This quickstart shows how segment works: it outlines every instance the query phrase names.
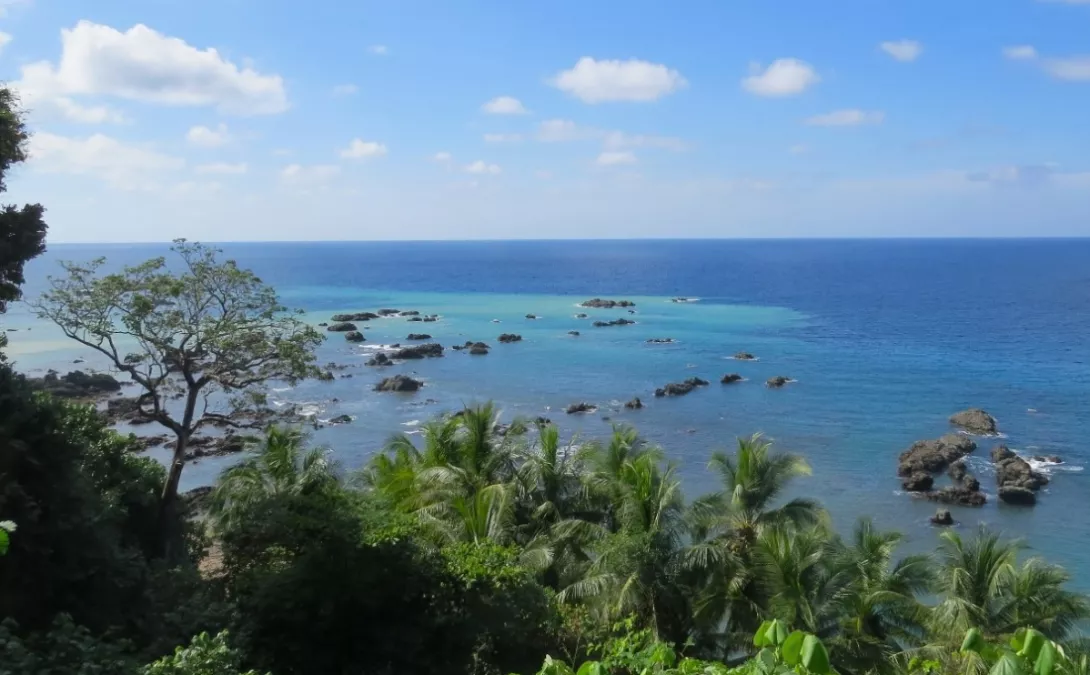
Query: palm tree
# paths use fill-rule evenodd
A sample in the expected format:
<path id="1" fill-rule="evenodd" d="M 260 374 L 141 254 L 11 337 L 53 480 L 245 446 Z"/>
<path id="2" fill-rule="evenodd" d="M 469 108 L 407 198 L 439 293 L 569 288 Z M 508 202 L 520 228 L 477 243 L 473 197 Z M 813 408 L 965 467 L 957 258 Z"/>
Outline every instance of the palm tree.
<path id="1" fill-rule="evenodd" d="M 585 519 L 597 518 L 611 533 L 620 530 L 621 523 L 617 508 L 623 501 L 623 479 L 621 474 L 626 466 L 646 456 L 656 463 L 663 459 L 662 450 L 647 445 L 633 428 L 614 424 L 609 442 L 604 445 L 596 442 L 589 443 L 583 447 L 580 453 L 580 460 L 586 469 L 583 480 L 587 490 L 589 504 Z"/>
<path id="2" fill-rule="evenodd" d="M 253 506 L 271 498 L 284 495 L 302 495 L 315 492 L 338 482 L 339 478 L 326 450 L 321 448 L 305 448 L 303 434 L 297 429 L 270 427 L 258 447 L 256 454 L 222 472 L 212 493 L 211 514 L 221 526 L 229 524 L 244 514 Z"/>
<path id="3" fill-rule="evenodd" d="M 445 542 L 482 544 L 487 541 L 502 544 L 510 543 L 514 535 L 511 493 L 510 486 L 503 484 L 494 484 L 469 494 L 451 494 L 448 498 L 436 501 L 422 508 L 420 514 L 422 522 L 440 536 Z"/>

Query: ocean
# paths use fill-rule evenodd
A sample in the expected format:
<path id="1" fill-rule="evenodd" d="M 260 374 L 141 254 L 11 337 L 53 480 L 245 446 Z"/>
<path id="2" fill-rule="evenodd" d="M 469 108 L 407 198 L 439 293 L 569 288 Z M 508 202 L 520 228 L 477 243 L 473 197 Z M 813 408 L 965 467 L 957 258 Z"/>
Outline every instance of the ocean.
<path id="1" fill-rule="evenodd" d="M 356 346 L 333 333 L 320 349 L 320 361 L 348 365 L 353 377 L 277 389 L 274 401 L 307 405 L 321 419 L 349 413 L 355 422 L 318 430 L 312 440 L 330 447 L 346 470 L 358 468 L 393 434 L 412 432 L 431 416 L 475 402 L 494 400 L 506 416 L 548 416 L 575 439 L 606 437 L 613 422 L 632 424 L 677 464 L 690 498 L 715 488 L 715 478 L 704 466 L 712 451 L 733 449 L 736 437 L 762 432 L 780 448 L 804 455 L 813 466 L 813 476 L 797 481 L 791 492 L 821 499 L 843 531 L 862 515 L 907 534 L 907 550 L 933 549 L 939 531 L 927 522 L 937 505 L 902 494 L 896 473 L 897 455 L 914 441 L 949 433 L 948 416 L 967 407 L 982 407 L 997 417 L 1004 439 L 982 439 L 970 463 L 990 497 L 986 507 L 951 509 L 965 532 L 982 522 L 1025 540 L 1035 552 L 1074 571 L 1083 589 L 1090 586 L 1090 484 L 1085 468 L 1090 460 L 1090 239 L 1082 240 L 693 240 L 222 244 L 225 253 L 276 287 L 287 306 L 304 309 L 315 324 L 340 311 L 371 311 L 385 307 L 441 315 L 435 324 L 389 318 L 362 324 L 367 341 Z M 96 360 L 17 304 L 0 321 L 10 332 L 8 354 L 25 372 L 72 369 L 75 357 Z M 1000 441 L 1025 454 L 1059 454 L 1066 463 L 1049 469 L 1051 482 L 1032 509 L 998 504 L 987 451 Z M 106 256 L 111 265 L 132 264 L 166 252 L 166 245 L 56 245 L 28 267 L 27 297 L 39 294 L 60 261 Z M 493 347 L 484 357 L 449 351 L 444 358 L 405 363 L 379 372 L 362 365 L 378 345 L 403 342 L 409 332 L 427 332 L 445 346 L 482 339 Z M 396 372 L 414 373 L 426 386 L 413 396 L 372 393 L 376 380 Z M 185 468 L 183 488 L 210 483 L 231 458 L 203 459 Z M 653 389 L 697 375 L 712 382 L 686 396 L 656 400 Z M 636 312 L 577 308 L 579 302 L 596 297 L 633 300 Z M 581 400 L 600 406 L 594 415 L 566 415 L 563 408 Z M 796 380 L 780 390 L 768 389 L 763 381 L 778 374 Z M 634 319 L 634 325 L 594 328 L 592 320 Z M 504 331 L 523 335 L 520 343 L 500 345 L 495 338 Z M 622 404 L 637 395 L 647 407 L 629 412 Z M 734 371 L 747 380 L 722 386 L 719 378 Z M 760 359 L 743 363 L 730 357 L 743 350 Z M 673 338 L 671 344 L 647 344 L 651 338 Z"/>

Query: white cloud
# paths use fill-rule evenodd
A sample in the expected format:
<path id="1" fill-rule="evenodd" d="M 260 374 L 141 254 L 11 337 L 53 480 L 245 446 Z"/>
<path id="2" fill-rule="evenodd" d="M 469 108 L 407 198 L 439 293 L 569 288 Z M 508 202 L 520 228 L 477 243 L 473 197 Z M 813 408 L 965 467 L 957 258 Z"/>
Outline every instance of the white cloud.
<path id="1" fill-rule="evenodd" d="M 334 87 L 332 91 L 333 95 L 339 97 L 349 96 L 358 93 L 359 89 L 357 85 L 353 84 L 342 84 Z"/>
<path id="2" fill-rule="evenodd" d="M 884 120 L 884 113 L 880 111 L 867 111 L 856 109 L 843 109 L 824 114 L 811 117 L 805 120 L 806 124 L 812 126 L 856 126 L 881 124 Z"/>
<path id="3" fill-rule="evenodd" d="M 432 156 L 432 160 L 436 162 L 443 163 L 449 163 L 453 158 L 449 152 L 441 151 Z"/>
<path id="4" fill-rule="evenodd" d="M 482 160 L 478 160 L 465 167 L 465 171 L 472 174 L 490 174 L 495 175 L 501 173 L 502 168 L 495 164 L 488 164 Z"/>
<path id="5" fill-rule="evenodd" d="M 1061 58 L 1049 58 L 1044 60 L 1042 65 L 1046 73 L 1056 79 L 1083 82 L 1090 81 L 1090 54 Z"/>
<path id="6" fill-rule="evenodd" d="M 181 169 L 185 163 L 181 158 L 173 157 L 144 147 L 128 144 L 102 134 L 95 134 L 85 139 L 68 137 L 42 132 L 32 135 L 29 144 L 31 165 L 37 172 L 89 176 L 100 179 L 117 188 L 128 190 L 156 189 L 160 186 L 156 178 L 160 174 Z"/>
<path id="7" fill-rule="evenodd" d="M 41 101 L 55 109 L 68 120 L 80 123 L 91 124 L 100 124 L 105 123 L 124 124 L 130 121 L 127 116 L 118 111 L 103 105 L 86 106 L 73 101 L 70 97 L 59 96 Z"/>
<path id="8" fill-rule="evenodd" d="M 1038 165 L 1013 165 L 994 167 L 987 170 L 966 173 L 965 178 L 971 182 L 982 182 L 991 184 L 995 186 L 1036 187 L 1049 182 L 1059 171 L 1060 166 L 1053 164 L 1040 164 Z"/>
<path id="9" fill-rule="evenodd" d="M 186 135 L 187 141 L 192 145 L 205 148 L 214 148 L 222 146 L 230 142 L 231 136 L 226 125 L 221 123 L 214 129 L 201 125 L 190 128 Z"/>
<path id="10" fill-rule="evenodd" d="M 341 150 L 339 154 L 343 158 L 358 159 L 383 156 L 387 154 L 387 147 L 382 143 L 371 141 L 364 141 L 358 138 L 352 140 L 347 148 Z"/>
<path id="11" fill-rule="evenodd" d="M 10 8 L 20 5 L 29 4 L 30 0 L 0 0 L 0 18 L 7 16 Z"/>
<path id="12" fill-rule="evenodd" d="M 13 40 L 13 36 L 5 32 L 0 31 L 0 52 L 2 52 L 4 48 L 8 44 Z"/>
<path id="13" fill-rule="evenodd" d="M 375 55 L 386 56 L 389 52 L 388 47 L 385 45 L 376 44 L 368 47 L 368 52 Z"/>
<path id="14" fill-rule="evenodd" d="M 607 151 L 601 153 L 596 160 L 596 164 L 600 166 L 604 166 L 627 165 L 636 163 L 637 159 L 635 155 L 631 152 L 623 151 Z"/>
<path id="15" fill-rule="evenodd" d="M 637 134 L 629 134 L 619 131 L 614 131 L 604 134 L 603 145 L 608 149 L 631 148 L 650 148 L 670 150 L 679 152 L 688 149 L 688 144 L 680 138 Z"/>
<path id="16" fill-rule="evenodd" d="M 792 58 L 783 58 L 775 61 L 764 70 L 760 64 L 751 64 L 751 75 L 742 80 L 742 87 L 755 95 L 770 97 L 783 97 L 797 95 L 819 82 L 821 78 L 807 62 Z"/>
<path id="17" fill-rule="evenodd" d="M 595 135 L 592 130 L 588 130 L 578 126 L 573 120 L 551 119 L 542 122 L 539 126 L 537 137 L 540 142 L 563 142 L 591 138 Z"/>
<path id="18" fill-rule="evenodd" d="M 517 99 L 509 96 L 499 96 L 487 102 L 480 107 L 482 111 L 489 114 L 504 115 L 514 115 L 527 114 L 528 112 L 521 102 Z"/>
<path id="19" fill-rule="evenodd" d="M 166 36 L 140 23 L 125 32 L 84 20 L 73 28 L 61 30 L 62 52 L 58 65 L 43 61 L 22 66 L 22 79 L 14 85 L 28 100 L 78 95 L 100 95 L 174 106 L 199 106 L 214 107 L 222 113 L 240 115 L 272 114 L 282 112 L 288 107 L 283 81 L 279 75 L 262 74 L 249 67 L 241 67 L 225 59 L 213 48 L 201 50 L 179 39 Z"/>
<path id="20" fill-rule="evenodd" d="M 522 134 L 510 133 L 487 133 L 483 135 L 484 141 L 488 143 L 510 143 L 519 142 L 523 140 Z"/>
<path id="21" fill-rule="evenodd" d="M 1030 45 L 1018 45 L 1004 48 L 1003 53 L 1005 57 L 1011 60 L 1032 60 L 1036 59 L 1038 55 L 1036 49 Z"/>
<path id="22" fill-rule="evenodd" d="M 903 62 L 911 62 L 915 60 L 919 57 L 923 50 L 923 45 L 915 40 L 888 41 L 880 43 L 880 48 L 895 60 Z"/>
<path id="23" fill-rule="evenodd" d="M 337 176 L 340 172 L 340 167 L 336 165 L 312 165 L 306 166 L 298 164 L 291 164 L 284 167 L 279 174 L 284 182 L 297 185 L 312 186 L 324 183 Z"/>
<path id="24" fill-rule="evenodd" d="M 653 101 L 686 87 L 688 83 L 680 73 L 663 65 L 635 59 L 621 60 L 596 60 L 590 57 L 582 57 L 571 70 L 562 71 L 549 81 L 551 85 L 590 104 L 613 101 Z"/>
<path id="25" fill-rule="evenodd" d="M 194 171 L 199 174 L 212 174 L 235 175 L 244 174 L 248 172 L 248 165 L 245 163 L 212 163 L 195 166 Z"/>

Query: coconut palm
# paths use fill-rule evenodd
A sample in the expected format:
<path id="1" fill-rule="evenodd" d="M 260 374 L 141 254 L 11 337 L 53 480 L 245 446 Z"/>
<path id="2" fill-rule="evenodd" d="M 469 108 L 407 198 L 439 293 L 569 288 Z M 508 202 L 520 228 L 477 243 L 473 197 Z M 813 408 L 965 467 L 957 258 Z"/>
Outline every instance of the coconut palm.
<path id="1" fill-rule="evenodd" d="M 501 544 L 509 544 L 514 536 L 512 503 L 510 486 L 505 484 L 494 484 L 468 494 L 451 494 L 447 499 L 439 500 L 420 509 L 421 521 L 447 543 L 467 543 L 480 544 L 488 541 Z"/>
<path id="2" fill-rule="evenodd" d="M 273 427 L 267 430 L 254 455 L 222 472 L 212 494 L 210 513 L 221 526 L 229 524 L 256 504 L 280 495 L 300 495 L 312 493 L 337 483 L 339 478 L 325 448 L 306 448 L 304 435 L 297 429 Z"/>

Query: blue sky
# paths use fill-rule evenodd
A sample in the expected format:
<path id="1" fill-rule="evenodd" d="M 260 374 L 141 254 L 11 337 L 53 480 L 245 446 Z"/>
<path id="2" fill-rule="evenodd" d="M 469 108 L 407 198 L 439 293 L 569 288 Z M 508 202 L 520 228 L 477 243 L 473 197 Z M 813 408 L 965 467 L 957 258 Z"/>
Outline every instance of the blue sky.
<path id="1" fill-rule="evenodd" d="M 1090 0 L 746 0 L 706 2 L 518 2 L 387 0 L 375 2 L 252 0 L 0 0 L 0 76 L 21 93 L 33 131 L 32 158 L 9 182 L 9 199 L 47 205 L 53 241 L 255 240 L 613 237 L 1090 236 Z"/>

